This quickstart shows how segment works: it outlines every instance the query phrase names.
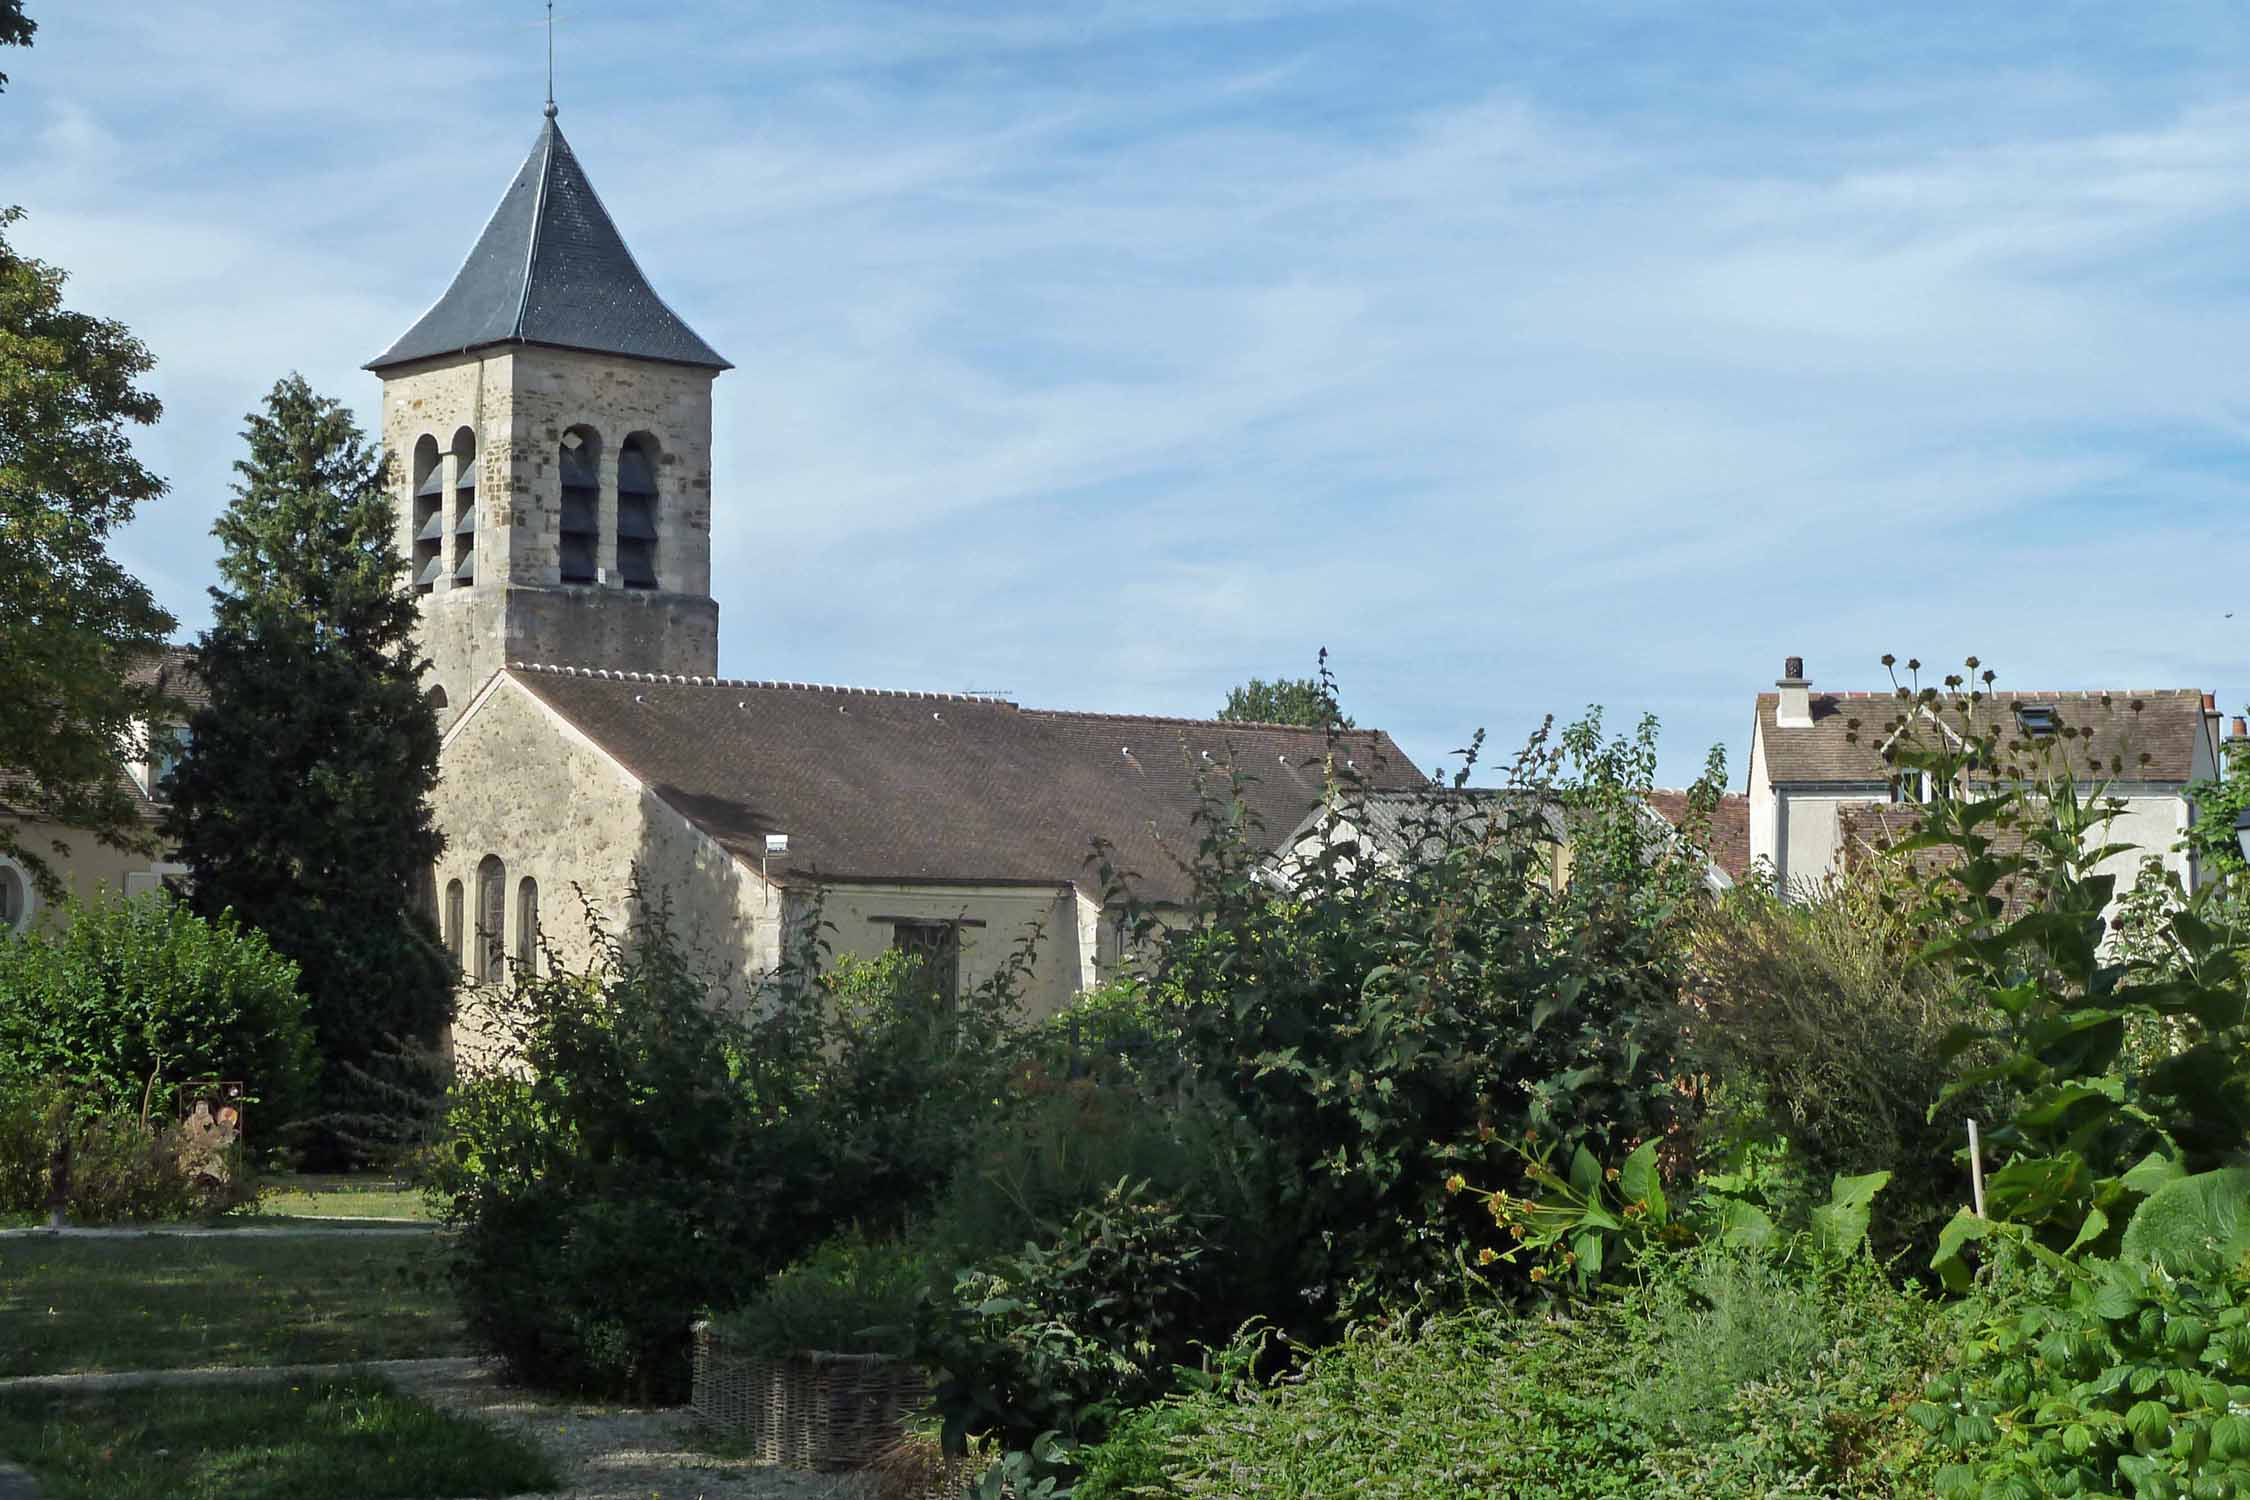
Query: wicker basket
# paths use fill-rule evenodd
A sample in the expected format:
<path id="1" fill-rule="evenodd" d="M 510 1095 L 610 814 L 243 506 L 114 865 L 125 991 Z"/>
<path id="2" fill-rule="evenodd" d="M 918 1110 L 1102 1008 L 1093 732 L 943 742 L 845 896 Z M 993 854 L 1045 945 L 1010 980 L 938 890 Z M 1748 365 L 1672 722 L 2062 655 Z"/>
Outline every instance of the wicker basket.
<path id="1" fill-rule="evenodd" d="M 724 1432 L 747 1432 L 757 1457 L 792 1468 L 830 1471 L 861 1468 L 899 1441 L 905 1418 L 925 1402 L 930 1391 L 924 1371 L 914 1363 L 882 1355 L 855 1355 L 814 1352 L 783 1358 L 740 1352 L 705 1320 L 693 1325 L 692 1405 L 700 1420 Z"/>

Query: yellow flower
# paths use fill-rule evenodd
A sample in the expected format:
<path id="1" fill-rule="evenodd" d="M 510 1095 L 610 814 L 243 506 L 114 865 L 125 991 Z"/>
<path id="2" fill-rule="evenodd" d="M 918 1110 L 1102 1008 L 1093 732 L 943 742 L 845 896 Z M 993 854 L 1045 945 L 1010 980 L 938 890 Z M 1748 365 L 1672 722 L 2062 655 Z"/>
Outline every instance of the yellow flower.
<path id="1" fill-rule="evenodd" d="M 1466 1186 L 1466 1181 L 1462 1174 L 1455 1173 L 1446 1178 L 1444 1185 L 1445 1191 L 1449 1194 L 1459 1194 Z"/>
<path id="2" fill-rule="evenodd" d="M 1618 1180 L 1620 1176 L 1620 1169 L 1613 1167 L 1607 1168 L 1604 1175 L 1606 1181 L 1613 1182 Z"/>
<path id="3" fill-rule="evenodd" d="M 1480 1249 L 1477 1259 L 1479 1265 L 1489 1265 L 1499 1259 L 1498 1253 L 1490 1247 Z"/>
<path id="4" fill-rule="evenodd" d="M 1540 1267 L 1534 1267 L 1530 1273 L 1530 1279 L 1535 1282 L 1545 1281 L 1546 1277 L 1546 1272 L 1544 1268 Z"/>

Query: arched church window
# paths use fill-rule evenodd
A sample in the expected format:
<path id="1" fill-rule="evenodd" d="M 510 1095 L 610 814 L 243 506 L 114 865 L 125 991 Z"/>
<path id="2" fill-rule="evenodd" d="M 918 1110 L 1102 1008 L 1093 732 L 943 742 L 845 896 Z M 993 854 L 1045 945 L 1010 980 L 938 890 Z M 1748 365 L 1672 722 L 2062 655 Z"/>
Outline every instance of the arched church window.
<path id="1" fill-rule="evenodd" d="M 559 466 L 561 482 L 560 517 L 560 580 L 567 584 L 588 584 L 597 581 L 597 554 L 599 531 L 600 438 L 590 427 L 576 426 L 565 432 L 560 439 Z"/>
<path id="2" fill-rule="evenodd" d="M 506 880 L 504 863 L 496 856 L 487 855 L 478 866 L 477 928 L 471 976 L 479 982 L 496 982 L 504 978 L 506 899 Z"/>
<path id="3" fill-rule="evenodd" d="M 628 436 L 620 450 L 618 468 L 617 553 L 620 580 L 626 588 L 654 589 L 657 585 L 656 567 L 658 496 L 655 444 L 647 434 L 638 433 Z"/>
<path id="4" fill-rule="evenodd" d="M 462 970 L 464 961 L 463 936 L 465 893 L 462 881 L 455 879 L 447 883 L 442 927 L 444 944 L 457 972 Z"/>
<path id="5" fill-rule="evenodd" d="M 415 445 L 413 468 L 413 512 L 415 529 L 412 556 L 414 586 L 417 593 L 430 593 L 445 570 L 444 545 L 448 523 L 443 494 L 443 470 L 435 437 L 424 434 Z"/>
<path id="6" fill-rule="evenodd" d="M 516 963 L 521 971 L 528 974 L 532 971 L 538 956 L 539 924 L 539 895 L 536 880 L 527 876 L 520 881 L 518 889 L 516 949 Z"/>
<path id="7" fill-rule="evenodd" d="M 451 508 L 456 560 L 453 577 L 457 584 L 472 584 L 476 578 L 477 446 L 474 430 L 463 426 L 454 436 L 452 452 L 456 460 L 456 475 Z"/>
<path id="8" fill-rule="evenodd" d="M 430 688 L 428 696 L 432 708 L 442 714 L 449 706 L 448 696 L 442 685 Z"/>

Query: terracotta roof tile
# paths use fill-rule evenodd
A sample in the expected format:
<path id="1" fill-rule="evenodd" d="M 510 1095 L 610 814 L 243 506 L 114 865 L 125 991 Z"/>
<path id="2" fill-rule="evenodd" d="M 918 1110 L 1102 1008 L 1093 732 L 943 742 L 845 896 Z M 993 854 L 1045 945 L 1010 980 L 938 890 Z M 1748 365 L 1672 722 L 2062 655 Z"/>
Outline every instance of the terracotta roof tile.
<path id="1" fill-rule="evenodd" d="M 2209 734 L 2200 692 L 2191 688 L 2142 691 L 2005 691 L 1988 695 L 1979 712 L 2013 712 L 2017 706 L 2054 706 L 2060 722 L 2092 737 L 2072 750 L 2073 764 L 2083 765 L 2088 754 L 2122 759 L 2126 779 L 2184 783 L 2194 778 L 2198 742 Z M 1880 754 L 1891 724 L 1904 706 L 1891 693 L 1815 693 L 1810 696 L 1812 727 L 1782 728 L 1776 723 L 1779 695 L 1768 691 L 1757 696 L 1756 711 L 1769 779 L 1776 783 L 1831 782 L 1886 782 L 1891 772 Z M 1950 727 L 1959 724 L 1951 709 L 1942 709 L 1937 719 Z"/>
<path id="2" fill-rule="evenodd" d="M 1739 883 L 1747 876 L 1750 863 L 1748 797 L 1742 794 L 1730 793 L 1722 796 L 1712 812 L 1708 852 L 1713 863 L 1732 880 Z M 1675 827 L 1680 826 L 1686 816 L 1689 793 L 1683 789 L 1655 789 L 1647 794 L 1646 800 L 1658 814 Z"/>

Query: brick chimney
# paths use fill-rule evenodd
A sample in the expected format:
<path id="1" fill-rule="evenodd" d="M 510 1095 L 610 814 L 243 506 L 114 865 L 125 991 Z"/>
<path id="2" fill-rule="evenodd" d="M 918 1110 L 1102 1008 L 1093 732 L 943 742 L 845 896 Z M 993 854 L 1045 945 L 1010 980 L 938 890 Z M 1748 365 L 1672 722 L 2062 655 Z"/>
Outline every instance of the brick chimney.
<path id="1" fill-rule="evenodd" d="M 2243 717 L 2237 716 L 2231 719 L 2228 738 L 2236 741 L 2250 739 L 2250 723 Z"/>
<path id="2" fill-rule="evenodd" d="M 1803 659 L 1797 655 L 1785 659 L 1784 675 L 1775 683 L 1780 692 L 1776 723 L 1779 728 L 1811 728 L 1813 723 L 1810 706 L 1810 679 L 1805 676 Z"/>

